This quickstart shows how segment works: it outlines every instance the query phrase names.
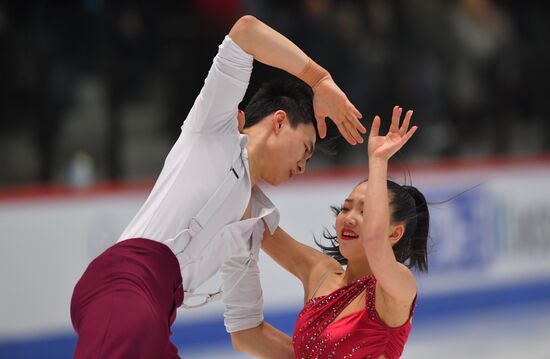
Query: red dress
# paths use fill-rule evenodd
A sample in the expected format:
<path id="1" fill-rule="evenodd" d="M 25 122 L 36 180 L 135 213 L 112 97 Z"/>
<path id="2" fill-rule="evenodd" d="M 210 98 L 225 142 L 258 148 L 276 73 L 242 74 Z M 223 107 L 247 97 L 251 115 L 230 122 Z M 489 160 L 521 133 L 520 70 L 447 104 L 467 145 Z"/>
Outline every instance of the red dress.
<path id="1" fill-rule="evenodd" d="M 382 355 L 387 359 L 399 358 L 410 333 L 414 306 L 416 298 L 413 302 L 409 319 L 406 323 L 399 327 L 388 327 L 380 318 L 375 308 L 375 300 L 376 280 L 374 276 L 369 276 L 358 280 L 325 296 L 314 298 L 306 303 L 299 315 L 294 329 L 293 342 L 296 358 L 306 359 L 321 358 L 326 359 L 335 358 L 370 358 L 377 359 Z M 366 304 L 365 309 L 352 313 L 334 321 L 337 316 L 364 290 L 366 290 Z"/>

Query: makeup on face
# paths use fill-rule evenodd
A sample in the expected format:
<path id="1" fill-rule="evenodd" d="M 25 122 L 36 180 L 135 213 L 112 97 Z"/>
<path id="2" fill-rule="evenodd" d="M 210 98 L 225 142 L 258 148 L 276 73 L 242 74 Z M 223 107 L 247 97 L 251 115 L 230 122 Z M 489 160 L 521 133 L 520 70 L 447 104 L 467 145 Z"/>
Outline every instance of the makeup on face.
<path id="1" fill-rule="evenodd" d="M 358 238 L 358 234 L 350 229 L 344 228 L 341 233 L 341 240 L 354 240 Z"/>

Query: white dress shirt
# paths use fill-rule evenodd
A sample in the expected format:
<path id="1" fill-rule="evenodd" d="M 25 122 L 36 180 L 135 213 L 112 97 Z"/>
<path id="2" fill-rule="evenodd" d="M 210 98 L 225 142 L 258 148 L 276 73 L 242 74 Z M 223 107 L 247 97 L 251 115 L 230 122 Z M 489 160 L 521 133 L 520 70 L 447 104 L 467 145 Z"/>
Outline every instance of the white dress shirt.
<path id="1" fill-rule="evenodd" d="M 181 135 L 166 158 L 164 166 L 147 200 L 119 238 L 118 242 L 132 238 L 145 238 L 166 244 L 175 254 L 179 262 L 186 297 L 192 295 L 197 288 L 221 269 L 226 309 L 228 331 L 242 330 L 258 325 L 263 318 L 261 314 L 262 299 L 257 267 L 257 261 L 265 223 L 272 233 L 278 225 L 279 213 L 269 199 L 256 187 L 252 189 L 246 147 L 248 136 L 238 133 L 237 107 L 246 92 L 252 70 L 253 58 L 226 36 L 214 60 L 202 89 L 182 126 Z M 235 175 L 231 190 L 221 203 L 216 203 L 211 220 L 204 227 L 194 231 L 192 220 L 227 177 Z M 241 220 L 250 200 L 251 204 L 251 218 Z M 242 293 L 249 293 L 248 298 L 242 298 Z M 247 323 L 246 318 L 256 318 Z"/>

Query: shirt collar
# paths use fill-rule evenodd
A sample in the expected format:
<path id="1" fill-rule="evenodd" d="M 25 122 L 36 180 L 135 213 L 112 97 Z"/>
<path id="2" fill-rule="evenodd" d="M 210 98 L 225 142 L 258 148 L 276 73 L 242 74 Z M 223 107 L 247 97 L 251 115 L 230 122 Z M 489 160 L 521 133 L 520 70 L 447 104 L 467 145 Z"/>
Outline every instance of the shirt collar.
<path id="1" fill-rule="evenodd" d="M 247 145 L 249 141 L 249 139 L 248 135 L 244 134 L 239 134 L 239 142 L 240 144 L 242 157 L 245 162 L 249 161 L 248 160 L 248 154 L 246 148 Z"/>
<path id="2" fill-rule="evenodd" d="M 266 224 L 271 234 L 273 234 L 277 228 L 279 224 L 280 218 L 280 214 L 276 207 L 258 186 L 253 186 L 251 193 L 251 201 L 252 205 L 251 209 L 253 217 L 262 218 Z"/>

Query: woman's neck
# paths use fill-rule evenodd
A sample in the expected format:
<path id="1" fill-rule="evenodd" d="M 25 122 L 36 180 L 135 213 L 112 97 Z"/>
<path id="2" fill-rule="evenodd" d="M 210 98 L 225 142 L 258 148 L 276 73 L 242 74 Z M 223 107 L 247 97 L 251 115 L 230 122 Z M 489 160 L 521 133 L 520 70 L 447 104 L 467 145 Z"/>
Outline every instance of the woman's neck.
<path id="1" fill-rule="evenodd" d="M 362 278 L 373 274 L 368 263 L 365 261 L 361 261 L 360 263 L 354 262 L 349 261 L 344 275 L 343 280 L 345 284 L 349 284 L 357 280 Z"/>

